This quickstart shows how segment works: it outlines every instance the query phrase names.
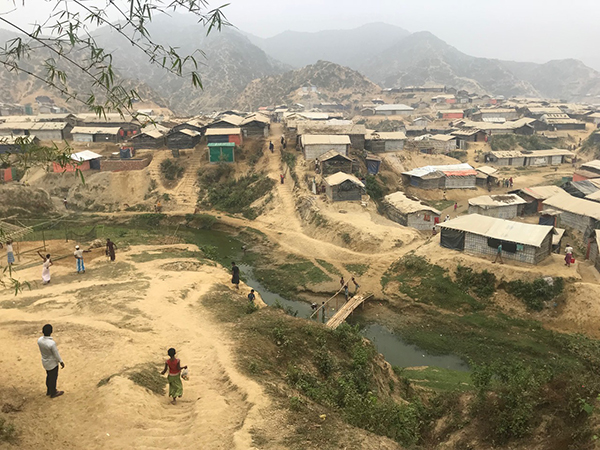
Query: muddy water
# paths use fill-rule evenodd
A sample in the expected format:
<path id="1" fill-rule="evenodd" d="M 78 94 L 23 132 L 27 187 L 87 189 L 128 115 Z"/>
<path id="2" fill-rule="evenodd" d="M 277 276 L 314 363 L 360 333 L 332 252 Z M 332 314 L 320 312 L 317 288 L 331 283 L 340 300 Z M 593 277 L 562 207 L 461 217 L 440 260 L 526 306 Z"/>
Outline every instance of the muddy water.
<path id="1" fill-rule="evenodd" d="M 286 299 L 280 295 L 270 291 L 255 278 L 252 266 L 239 262 L 243 260 L 242 242 L 232 237 L 225 232 L 213 230 L 195 230 L 188 234 L 189 240 L 200 247 L 206 247 L 215 254 L 210 256 L 226 267 L 230 266 L 231 261 L 238 261 L 242 276 L 246 283 L 257 291 L 268 305 L 272 306 L 278 303 L 290 312 L 297 312 L 297 317 L 308 318 L 312 313 L 310 302 Z M 399 336 L 380 324 L 374 323 L 361 326 L 361 332 L 368 339 L 372 341 L 379 352 L 383 354 L 386 360 L 391 364 L 398 367 L 431 366 L 462 371 L 468 371 L 469 367 L 458 357 L 451 355 L 440 356 L 428 354 L 418 347 L 405 343 Z M 324 320 L 328 319 L 335 311 L 328 310 Z M 320 304 L 323 299 L 310 297 L 314 302 Z M 324 321 L 320 313 L 317 320 Z"/>

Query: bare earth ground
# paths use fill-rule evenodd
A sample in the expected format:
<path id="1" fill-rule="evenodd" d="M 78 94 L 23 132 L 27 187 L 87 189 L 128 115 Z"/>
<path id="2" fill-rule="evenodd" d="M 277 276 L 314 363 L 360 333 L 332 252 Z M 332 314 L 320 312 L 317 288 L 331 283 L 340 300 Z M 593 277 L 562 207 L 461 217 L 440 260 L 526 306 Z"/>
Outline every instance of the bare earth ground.
<path id="1" fill-rule="evenodd" d="M 43 448 L 47 442 L 55 442 L 52 448 L 89 449 L 121 449 L 127 447 L 140 449 L 167 448 L 248 449 L 253 447 L 251 432 L 267 426 L 272 414 L 270 403 L 257 383 L 239 373 L 232 358 L 231 342 L 198 301 L 216 283 L 229 284 L 229 274 L 221 268 L 208 266 L 184 271 L 172 270 L 169 265 L 176 260 L 162 259 L 132 264 L 130 257 L 136 254 L 162 249 L 148 246 L 135 248 L 126 254 L 118 253 L 116 264 L 107 262 L 100 248 L 87 257 L 87 274 L 77 276 L 72 259 L 61 260 L 52 267 L 53 282 L 46 286 L 39 284 L 40 265 L 17 272 L 20 279 L 33 281 L 32 289 L 16 297 L 7 291 L 0 293 L 0 335 L 5 349 L 0 356 L 0 399 L 13 405 L 24 401 L 23 412 L 19 413 L 19 428 L 26 431 L 18 448 Z M 124 376 L 115 376 L 105 385 L 97 387 L 101 380 L 135 366 L 152 363 L 161 371 L 167 348 L 176 347 L 183 363 L 190 366 L 190 381 L 185 383 L 184 396 L 176 406 L 171 405 L 166 397 L 160 397 L 135 384 Z M 54 335 L 67 367 L 60 371 L 58 387 L 66 392 L 62 398 L 54 399 L 45 398 L 44 376 L 36 341 L 42 325 L 47 322 L 56 324 Z"/>

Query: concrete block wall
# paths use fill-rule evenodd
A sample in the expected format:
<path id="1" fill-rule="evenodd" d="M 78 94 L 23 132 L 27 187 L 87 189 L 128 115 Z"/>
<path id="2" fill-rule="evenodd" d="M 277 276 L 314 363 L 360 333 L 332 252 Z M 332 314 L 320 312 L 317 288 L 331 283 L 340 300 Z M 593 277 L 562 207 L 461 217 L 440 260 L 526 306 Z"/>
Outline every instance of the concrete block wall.
<path id="1" fill-rule="evenodd" d="M 476 178 L 475 174 L 470 176 L 453 176 L 445 177 L 445 189 L 470 189 L 476 187 Z"/>
<path id="2" fill-rule="evenodd" d="M 429 213 L 422 211 L 408 214 L 408 226 L 422 231 L 431 231 L 434 225 L 434 217 L 440 217 L 432 213 L 428 212 Z M 424 220 L 426 215 L 429 215 L 429 221 Z"/>

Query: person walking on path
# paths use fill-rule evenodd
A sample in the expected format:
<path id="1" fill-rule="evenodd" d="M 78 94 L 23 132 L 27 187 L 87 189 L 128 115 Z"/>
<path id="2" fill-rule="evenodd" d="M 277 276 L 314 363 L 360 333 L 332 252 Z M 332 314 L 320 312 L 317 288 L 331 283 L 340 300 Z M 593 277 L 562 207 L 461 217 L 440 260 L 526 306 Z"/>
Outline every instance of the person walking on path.
<path id="1" fill-rule="evenodd" d="M 282 174 L 280 174 L 280 178 L 281 184 L 285 184 L 284 183 L 285 176 Z"/>
<path id="2" fill-rule="evenodd" d="M 7 255 L 7 261 L 9 266 L 13 265 L 15 261 L 13 247 L 13 241 L 9 239 L 6 243 Z"/>
<path id="3" fill-rule="evenodd" d="M 46 395 L 52 398 L 58 397 L 64 394 L 64 391 L 58 391 L 56 387 L 59 367 L 59 364 L 63 370 L 65 365 L 58 351 L 57 346 L 51 335 L 53 331 L 53 328 L 51 324 L 47 324 L 42 327 L 43 336 L 38 339 L 38 344 L 41 354 L 42 364 L 47 373 L 46 378 L 46 384 L 47 390 Z"/>
<path id="4" fill-rule="evenodd" d="M 271 140 L 269 143 L 269 150 L 272 152 L 270 153 L 274 153 L 274 145 Z"/>
<path id="5" fill-rule="evenodd" d="M 565 249 L 565 265 L 569 268 L 573 261 L 573 249 L 570 244 L 567 244 L 567 245 Z"/>
<path id="6" fill-rule="evenodd" d="M 345 277 L 341 276 L 340 281 L 340 289 L 344 287 L 345 283 L 344 278 Z"/>
<path id="7" fill-rule="evenodd" d="M 502 253 L 502 244 L 499 244 L 497 248 L 497 251 L 496 256 L 493 262 L 494 263 L 495 263 L 499 260 L 498 259 L 500 260 L 500 264 L 503 264 Z"/>
<path id="8" fill-rule="evenodd" d="M 456 213 L 458 205 L 456 201 L 454 204 L 454 212 Z"/>
<path id="9" fill-rule="evenodd" d="M 76 245 L 74 255 L 75 260 L 76 258 L 76 263 L 77 273 L 85 273 L 84 261 L 83 256 L 83 251 L 81 250 L 80 249 L 79 245 Z"/>
<path id="10" fill-rule="evenodd" d="M 63 202 L 65 209 L 68 209 L 68 202 L 67 197 L 64 197 L 63 200 Z"/>
<path id="11" fill-rule="evenodd" d="M 360 287 L 360 286 L 357 282 L 355 278 L 356 277 L 352 277 L 352 279 L 351 279 L 355 286 L 355 288 L 354 293 L 356 294 L 358 290 Z"/>
<path id="12" fill-rule="evenodd" d="M 236 289 L 239 289 L 240 275 L 239 268 L 234 261 L 230 264 L 232 265 L 232 279 L 231 283 L 235 285 Z"/>
<path id="13" fill-rule="evenodd" d="M 346 302 L 348 302 L 349 298 L 349 289 L 348 284 L 347 282 L 344 286 L 344 291 Z"/>
<path id="14" fill-rule="evenodd" d="M 183 392 L 183 387 L 181 379 L 181 372 L 183 369 L 187 370 L 187 366 L 181 367 L 181 363 L 179 359 L 175 358 L 176 352 L 175 348 L 168 348 L 168 354 L 170 358 L 165 361 L 165 365 L 161 375 L 164 375 L 168 369 L 169 373 L 167 379 L 168 379 L 169 389 L 169 396 L 173 399 L 171 404 L 176 404 L 176 400 L 182 396 Z"/>
<path id="15" fill-rule="evenodd" d="M 249 302 L 254 303 L 256 297 L 254 289 L 251 289 L 250 293 L 248 294 L 248 298 Z"/>
<path id="16" fill-rule="evenodd" d="M 115 261 L 116 255 L 114 250 L 118 249 L 116 245 L 108 238 L 107 237 L 106 246 L 106 254 L 110 259 L 110 261 Z"/>
<path id="17" fill-rule="evenodd" d="M 44 261 L 42 267 L 42 284 L 46 284 L 50 283 L 51 279 L 50 268 L 53 264 L 50 253 L 45 256 L 44 256 L 38 251 L 37 253 L 42 259 Z"/>
<path id="18" fill-rule="evenodd" d="M 509 185 L 512 189 L 513 185 L 513 179 L 511 176 L 509 179 Z"/>

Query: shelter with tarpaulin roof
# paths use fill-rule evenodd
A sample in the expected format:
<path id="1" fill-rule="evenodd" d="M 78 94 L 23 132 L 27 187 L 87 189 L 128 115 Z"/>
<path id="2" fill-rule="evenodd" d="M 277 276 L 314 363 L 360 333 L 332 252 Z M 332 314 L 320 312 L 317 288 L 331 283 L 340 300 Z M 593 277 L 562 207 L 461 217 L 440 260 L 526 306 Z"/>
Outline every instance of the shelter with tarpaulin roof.
<path id="1" fill-rule="evenodd" d="M 460 216 L 439 225 L 441 231 L 440 236 L 440 243 L 443 247 L 480 256 L 493 257 L 497 254 L 499 245 L 502 245 L 502 258 L 530 264 L 538 264 L 551 254 L 554 231 L 554 226 L 529 224 L 474 214 Z"/>
<path id="2" fill-rule="evenodd" d="M 498 195 L 486 195 L 468 199 L 468 214 L 478 214 L 490 217 L 493 217 L 505 219 L 511 219 L 519 216 L 526 202 L 522 198 L 515 194 L 502 194 Z"/>
<path id="3" fill-rule="evenodd" d="M 68 172 L 73 172 L 77 170 L 83 171 L 92 170 L 101 170 L 101 162 L 102 155 L 96 153 L 89 150 L 85 150 L 77 153 L 71 154 L 70 158 L 73 162 L 72 164 L 68 164 L 63 167 L 57 162 L 53 162 L 53 172 L 57 173 Z"/>
<path id="4" fill-rule="evenodd" d="M 407 172 L 402 173 L 405 184 L 423 189 L 476 189 L 476 177 L 477 173 L 473 167 L 465 163 L 460 164 L 446 165 L 434 165 L 417 168 Z"/>
<path id="5" fill-rule="evenodd" d="M 190 129 L 180 129 L 175 131 L 171 130 L 165 137 L 167 147 L 172 150 L 189 149 L 194 148 L 200 141 L 201 137 L 201 133 Z"/>
<path id="6" fill-rule="evenodd" d="M 548 185 L 544 186 L 537 186 L 525 188 L 512 192 L 520 196 L 526 203 L 523 208 L 523 215 L 533 215 L 542 210 L 543 208 L 543 201 L 553 196 L 563 194 L 565 193 L 559 186 L 553 185 Z"/>
<path id="7" fill-rule="evenodd" d="M 485 187 L 489 185 L 496 185 L 499 179 L 498 176 L 498 170 L 489 166 L 482 166 L 476 168 L 477 175 L 476 176 L 476 183 L 478 186 Z"/>
<path id="8" fill-rule="evenodd" d="M 332 201 L 352 201 L 361 200 L 365 187 L 365 186 L 359 179 L 352 175 L 341 172 L 339 172 L 324 178 L 326 196 Z"/>
<path id="9" fill-rule="evenodd" d="M 367 154 L 365 158 L 367 169 L 368 174 L 373 176 L 378 174 L 382 161 L 382 159 L 375 155 L 371 154 Z"/>
<path id="10" fill-rule="evenodd" d="M 233 143 L 241 147 L 243 141 L 241 128 L 237 127 L 238 128 L 210 128 L 206 130 L 205 135 L 207 139 L 207 143 Z"/>
<path id="11" fill-rule="evenodd" d="M 334 150 L 330 150 L 330 151 L 318 157 L 315 161 L 316 169 L 318 168 L 319 172 L 324 176 L 330 175 L 339 172 L 352 173 L 353 163 L 352 159 L 345 155 L 343 155 Z"/>
<path id="12" fill-rule="evenodd" d="M 416 199 L 408 197 L 405 193 L 399 191 L 385 196 L 383 204 L 385 215 L 391 220 L 402 225 L 425 231 L 431 231 L 435 225 L 439 223 L 441 212 L 434 208 Z"/>
<path id="13" fill-rule="evenodd" d="M 558 212 L 558 224 L 562 227 L 570 227 L 582 233 L 585 239 L 592 235 L 594 229 L 600 228 L 600 203 L 571 196 L 565 193 L 548 198 L 543 202 L 544 208 L 543 213 L 547 210 L 552 210 Z"/>

